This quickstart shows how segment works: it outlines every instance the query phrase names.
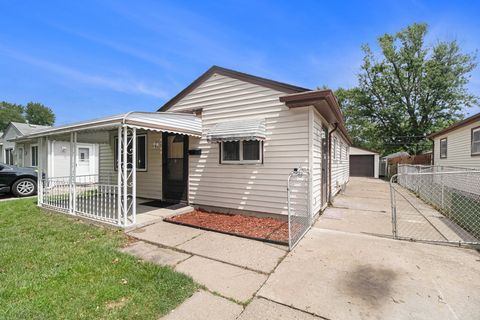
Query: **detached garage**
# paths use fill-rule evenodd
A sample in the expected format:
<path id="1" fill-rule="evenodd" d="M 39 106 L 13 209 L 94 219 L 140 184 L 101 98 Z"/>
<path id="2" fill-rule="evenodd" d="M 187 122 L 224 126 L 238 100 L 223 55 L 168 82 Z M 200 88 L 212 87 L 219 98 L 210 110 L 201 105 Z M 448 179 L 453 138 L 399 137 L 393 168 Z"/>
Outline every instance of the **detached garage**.
<path id="1" fill-rule="evenodd" d="M 350 176 L 379 178 L 379 154 L 375 152 L 369 150 L 356 147 L 350 147 Z"/>

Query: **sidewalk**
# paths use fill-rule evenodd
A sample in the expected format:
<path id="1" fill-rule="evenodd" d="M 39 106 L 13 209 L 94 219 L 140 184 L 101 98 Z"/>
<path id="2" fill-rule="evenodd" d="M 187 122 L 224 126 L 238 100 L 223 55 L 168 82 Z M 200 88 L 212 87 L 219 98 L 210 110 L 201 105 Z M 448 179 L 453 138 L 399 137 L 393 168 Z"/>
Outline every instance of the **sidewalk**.
<path id="1" fill-rule="evenodd" d="M 336 197 L 333 206 L 328 208 L 295 249 L 287 254 L 286 248 L 257 241 L 162 222 L 127 233 L 139 240 L 123 250 L 149 261 L 170 266 L 176 270 L 190 275 L 198 283 L 204 285 L 204 290 L 199 291 L 168 315 L 164 319 L 237 319 L 244 320 L 277 319 L 451 319 L 477 319 L 480 308 L 480 255 L 475 250 L 391 240 L 391 222 L 389 210 L 388 185 L 380 180 L 352 178 L 345 193 Z"/>

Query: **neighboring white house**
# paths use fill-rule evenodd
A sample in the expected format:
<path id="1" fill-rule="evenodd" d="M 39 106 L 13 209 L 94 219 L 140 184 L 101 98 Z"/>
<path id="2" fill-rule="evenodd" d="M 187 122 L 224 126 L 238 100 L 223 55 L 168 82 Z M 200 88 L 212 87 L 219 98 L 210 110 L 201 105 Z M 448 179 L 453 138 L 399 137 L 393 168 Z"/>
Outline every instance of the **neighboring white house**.
<path id="1" fill-rule="evenodd" d="M 7 164 L 30 167 L 35 167 L 38 163 L 38 149 L 35 144 L 17 144 L 13 139 L 34 133 L 36 133 L 49 128 L 48 126 L 35 125 L 24 123 L 10 122 L 1 137 L 3 144 L 3 148 L 0 162 L 3 162 Z"/>
<path id="2" fill-rule="evenodd" d="M 288 214 L 287 201 L 287 178 L 294 168 L 306 168 L 311 174 L 309 189 L 311 214 L 318 214 L 349 180 L 349 148 L 351 144 L 337 100 L 330 90 L 310 90 L 214 66 L 154 113 L 134 112 L 57 127 L 23 138 L 39 141 L 44 149 L 52 140 L 70 142 L 72 146 L 81 143 L 96 143 L 99 147 L 99 178 L 98 195 L 92 207 L 103 206 L 101 211 L 88 209 L 74 195 L 73 202 L 62 202 L 61 206 L 47 202 L 47 193 L 40 194 L 40 204 L 123 226 L 136 224 L 136 197 L 188 203 L 194 206 L 226 212 L 284 215 Z M 48 189 L 55 185 L 55 179 L 49 170 L 52 161 L 47 159 L 47 164 L 42 165 L 48 176 Z M 86 186 L 77 184 L 70 193 Z"/>
<path id="3" fill-rule="evenodd" d="M 350 176 L 354 176 L 369 177 L 379 178 L 379 170 L 380 166 L 379 159 L 379 154 L 373 151 L 362 148 L 356 147 L 350 147 Z"/>
<path id="4" fill-rule="evenodd" d="M 3 160 L 3 148 L 4 140 L 2 138 L 3 134 L 4 133 L 0 131 L 0 162 L 4 161 Z"/>
<path id="5" fill-rule="evenodd" d="M 40 132 L 52 128 L 48 126 L 35 125 L 26 123 L 11 122 L 6 129 L 0 140 L 3 144 L 2 157 L 0 161 L 9 164 L 24 167 L 37 167 L 39 163 L 39 150 L 37 141 L 17 141 L 23 137 Z M 70 144 L 66 142 L 53 140 L 49 141 L 48 150 L 45 151 L 48 156 L 48 172 L 53 176 L 61 177 L 69 175 L 69 154 Z M 91 175 L 98 174 L 98 159 L 98 145 L 92 144 L 78 144 L 79 159 L 78 164 L 78 175 Z"/>
<path id="6" fill-rule="evenodd" d="M 437 166 L 443 166 L 460 167 L 480 169 L 480 113 L 467 118 L 429 136 L 433 143 L 433 164 Z"/>

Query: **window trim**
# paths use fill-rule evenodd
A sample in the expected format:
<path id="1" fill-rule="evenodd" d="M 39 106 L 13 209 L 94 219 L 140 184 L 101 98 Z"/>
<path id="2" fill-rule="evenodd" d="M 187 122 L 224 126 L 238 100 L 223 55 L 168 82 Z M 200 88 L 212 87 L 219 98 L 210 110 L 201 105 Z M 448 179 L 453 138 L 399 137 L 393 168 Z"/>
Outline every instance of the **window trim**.
<path id="1" fill-rule="evenodd" d="M 24 167 L 25 165 L 25 149 L 24 145 L 20 145 L 22 146 L 17 146 L 17 159 L 22 161 L 19 163 L 21 167 Z M 22 159 L 19 159 L 19 155 L 21 154 L 21 158 Z M 21 151 L 21 153 L 19 152 Z"/>
<path id="2" fill-rule="evenodd" d="M 447 137 L 446 137 L 439 140 L 439 158 L 442 159 L 447 159 L 448 155 L 448 141 Z M 442 141 L 445 141 L 446 144 L 445 149 L 445 154 L 446 155 L 442 156 Z"/>
<path id="3" fill-rule="evenodd" d="M 92 155 L 91 152 L 92 148 L 89 146 L 78 146 L 77 149 L 78 156 L 77 158 L 79 162 L 84 163 L 89 163 Z M 88 158 L 84 159 L 81 159 L 81 154 L 80 149 L 84 149 L 88 150 Z"/>
<path id="4" fill-rule="evenodd" d="M 250 140 L 237 140 L 233 141 L 223 141 L 219 142 L 220 165 L 221 164 L 228 164 L 226 165 L 235 164 L 263 164 L 264 155 L 263 154 L 263 141 L 259 140 L 255 140 L 253 141 L 258 141 L 259 147 L 259 159 L 257 160 L 243 160 L 243 142 L 246 141 L 252 141 Z M 239 160 L 223 160 L 223 148 L 224 142 L 236 142 L 238 141 L 239 143 Z"/>
<path id="5" fill-rule="evenodd" d="M 480 151 L 476 153 L 473 152 L 473 143 L 474 145 L 473 137 L 475 132 L 478 131 L 480 132 L 480 126 L 478 126 L 471 129 L 471 156 L 473 157 L 480 156 Z M 480 143 L 480 141 L 477 142 Z"/>
<path id="6" fill-rule="evenodd" d="M 30 145 L 30 165 L 33 167 L 38 167 L 39 157 L 38 159 L 39 155 L 39 151 L 38 144 L 34 144 Z M 33 153 L 32 151 L 35 146 L 37 149 L 36 155 L 37 153 L 36 165 L 33 164 Z"/>
<path id="7" fill-rule="evenodd" d="M 14 152 L 15 148 L 11 147 L 9 148 L 5 148 L 4 151 L 4 161 L 6 165 L 10 165 L 10 166 L 14 165 L 14 163 L 8 163 L 10 162 L 6 160 L 12 160 L 12 162 L 14 162 Z M 10 151 L 10 158 L 7 158 L 7 151 Z"/>
<path id="8" fill-rule="evenodd" d="M 148 170 L 148 134 L 144 133 L 146 134 L 136 134 L 136 138 L 141 137 L 141 136 L 145 137 L 145 168 L 138 168 L 138 166 L 136 166 L 136 171 L 139 172 L 147 172 Z M 115 155 L 118 151 L 118 135 L 115 135 L 114 138 L 113 146 L 114 150 L 114 171 L 118 171 L 118 160 L 116 156 L 115 158 Z M 137 142 L 137 152 L 138 150 L 138 140 Z"/>

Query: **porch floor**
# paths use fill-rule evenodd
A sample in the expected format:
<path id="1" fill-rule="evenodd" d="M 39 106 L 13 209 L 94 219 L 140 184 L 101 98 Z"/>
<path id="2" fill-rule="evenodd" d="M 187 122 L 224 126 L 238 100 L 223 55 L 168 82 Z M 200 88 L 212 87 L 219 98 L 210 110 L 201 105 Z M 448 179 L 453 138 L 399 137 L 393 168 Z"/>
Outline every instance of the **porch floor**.
<path id="1" fill-rule="evenodd" d="M 129 231 L 139 228 L 144 227 L 157 222 L 161 221 L 165 218 L 172 217 L 172 216 L 193 211 L 193 207 L 187 206 L 182 207 L 177 209 L 169 208 L 161 208 L 144 205 L 146 203 L 152 201 L 151 199 L 137 198 L 137 207 L 136 224 L 125 229 Z"/>

